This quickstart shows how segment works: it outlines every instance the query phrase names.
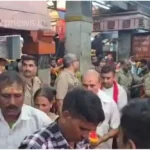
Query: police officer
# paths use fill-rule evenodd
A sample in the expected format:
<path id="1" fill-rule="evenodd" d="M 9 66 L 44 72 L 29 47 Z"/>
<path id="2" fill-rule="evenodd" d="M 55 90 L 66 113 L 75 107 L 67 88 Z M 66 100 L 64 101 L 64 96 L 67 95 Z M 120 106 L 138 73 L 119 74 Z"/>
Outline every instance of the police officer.
<path id="1" fill-rule="evenodd" d="M 56 95 L 58 110 L 59 115 L 61 113 L 62 103 L 63 105 L 63 100 L 66 95 L 68 91 L 69 90 L 73 89 L 75 87 L 80 85 L 80 83 L 77 77 L 76 78 L 76 73 L 79 69 L 79 61 L 76 55 L 74 54 L 68 53 L 68 54 L 64 56 L 64 69 L 57 78 L 55 83 L 56 93 L 57 93 Z"/>
<path id="2" fill-rule="evenodd" d="M 27 105 L 34 106 L 33 98 L 36 91 L 41 87 L 42 83 L 42 81 L 36 76 L 37 70 L 37 63 L 38 63 L 36 58 L 34 56 L 28 55 L 24 55 L 22 58 L 22 66 L 21 64 L 22 70 L 21 68 L 22 72 L 21 73 L 25 79 L 26 83 L 24 97 L 24 103 Z"/>
<path id="3" fill-rule="evenodd" d="M 119 84 L 124 87 L 124 89 L 127 91 L 129 98 L 131 95 L 130 96 L 131 92 L 130 88 L 131 88 L 133 84 L 138 84 L 142 82 L 143 78 L 140 78 L 136 76 L 131 73 L 131 64 L 129 60 L 126 59 L 120 62 L 121 66 L 121 68 L 116 74 L 116 79 Z"/>

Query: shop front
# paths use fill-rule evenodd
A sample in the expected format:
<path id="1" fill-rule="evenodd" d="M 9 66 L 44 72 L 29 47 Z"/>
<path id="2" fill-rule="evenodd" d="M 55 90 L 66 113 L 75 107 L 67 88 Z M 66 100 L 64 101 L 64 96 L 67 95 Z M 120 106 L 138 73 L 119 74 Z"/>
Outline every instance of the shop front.
<path id="1" fill-rule="evenodd" d="M 95 17 L 94 20 L 93 28 L 93 32 L 99 32 L 104 35 L 103 42 L 103 52 L 107 51 L 114 52 L 116 56 L 116 60 L 121 60 L 127 58 L 129 58 L 132 53 L 132 38 L 133 34 L 137 33 L 141 31 L 145 32 L 150 29 L 150 21 L 148 17 L 142 14 L 138 13 L 126 14 L 125 13 L 121 15 L 117 15 L 101 17 Z M 105 34 L 109 32 L 111 36 L 107 36 L 107 34 Z"/>

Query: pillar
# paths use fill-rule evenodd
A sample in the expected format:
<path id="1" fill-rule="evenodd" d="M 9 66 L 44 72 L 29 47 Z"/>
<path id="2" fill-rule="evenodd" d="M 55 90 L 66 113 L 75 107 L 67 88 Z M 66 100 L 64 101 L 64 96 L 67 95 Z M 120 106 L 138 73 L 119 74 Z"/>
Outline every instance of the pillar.
<path id="1" fill-rule="evenodd" d="M 66 41 L 65 45 L 66 53 L 73 53 L 77 55 L 80 60 L 80 70 L 82 74 L 84 72 L 91 67 L 91 34 L 93 26 L 92 13 L 92 6 L 90 1 L 66 1 Z"/>
<path id="2" fill-rule="evenodd" d="M 45 84 L 49 84 L 49 86 L 51 81 L 50 74 L 50 68 L 49 64 L 50 60 L 50 55 L 48 54 L 41 54 L 37 56 L 38 58 L 38 76 Z"/>
<path id="3" fill-rule="evenodd" d="M 21 54 L 20 49 L 20 36 L 8 36 L 7 39 L 7 50 L 8 54 L 7 59 L 16 60 L 16 59 L 20 59 L 20 52 Z"/>

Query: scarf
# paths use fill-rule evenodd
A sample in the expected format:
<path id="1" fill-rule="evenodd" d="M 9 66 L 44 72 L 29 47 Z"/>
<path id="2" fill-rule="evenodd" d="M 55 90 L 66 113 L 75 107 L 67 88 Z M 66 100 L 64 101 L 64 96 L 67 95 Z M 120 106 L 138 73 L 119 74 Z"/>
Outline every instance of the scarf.
<path id="1" fill-rule="evenodd" d="M 118 102 L 118 98 L 119 92 L 118 86 L 116 81 L 114 81 L 113 84 L 113 98 L 116 103 Z M 100 88 L 103 89 L 103 87 Z"/>

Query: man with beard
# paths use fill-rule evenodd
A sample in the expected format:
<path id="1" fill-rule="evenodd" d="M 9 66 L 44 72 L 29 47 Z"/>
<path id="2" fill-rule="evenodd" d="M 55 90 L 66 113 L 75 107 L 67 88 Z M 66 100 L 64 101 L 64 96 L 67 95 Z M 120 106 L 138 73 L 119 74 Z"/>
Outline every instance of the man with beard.
<path id="1" fill-rule="evenodd" d="M 98 57 L 96 56 L 92 56 L 91 59 L 91 61 L 94 67 L 98 66 Z"/>
<path id="2" fill-rule="evenodd" d="M 25 99 L 24 103 L 31 106 L 34 106 L 33 99 L 33 97 L 36 91 L 41 87 L 41 83 L 40 79 L 36 76 L 37 70 L 37 61 L 35 57 L 33 56 L 28 55 L 24 55 L 23 57 L 22 55 L 22 73 L 25 78 L 26 82 L 25 95 Z"/>
<path id="3" fill-rule="evenodd" d="M 126 91 L 129 98 L 131 97 L 131 87 L 134 85 L 141 83 L 143 80 L 143 78 L 140 78 L 136 76 L 131 73 L 131 64 L 129 60 L 126 59 L 120 62 L 121 66 L 121 68 L 116 74 L 116 79 L 118 83 L 122 86 L 123 86 Z M 141 92 L 139 92 L 137 93 L 136 91 L 136 95 L 139 93 Z M 132 90 L 133 92 L 133 89 Z"/>
<path id="4" fill-rule="evenodd" d="M 124 60 L 120 62 L 121 66 L 121 68 L 119 72 L 117 72 L 116 76 L 117 82 L 127 90 L 128 88 L 132 86 L 133 82 L 134 79 L 132 74 L 131 73 L 131 65 L 130 61 L 126 59 L 127 60 Z"/>
<path id="5" fill-rule="evenodd" d="M 0 149 L 17 149 L 23 139 L 27 136 L 40 129 L 46 125 L 50 124 L 52 122 L 48 116 L 44 113 L 30 106 L 23 104 L 24 102 L 24 93 L 25 83 L 21 77 L 17 72 L 13 71 L 9 71 L 2 73 L 0 76 Z"/>
<path id="6" fill-rule="evenodd" d="M 21 149 L 84 149 L 89 148 L 89 134 L 91 131 L 95 131 L 98 124 L 101 124 L 104 120 L 104 113 L 103 111 L 101 102 L 98 96 L 92 92 L 85 90 L 81 88 L 77 88 L 73 90 L 68 92 L 64 99 L 63 103 L 62 112 L 61 116 L 53 123 L 30 136 L 26 138 L 25 139 L 21 144 L 22 145 L 18 148 Z"/>
<path id="7" fill-rule="evenodd" d="M 123 87 L 118 84 L 115 80 L 115 68 L 113 66 L 107 65 L 108 66 L 104 66 L 101 71 L 102 82 L 102 86 L 101 88 L 105 93 L 106 91 L 107 95 L 111 97 L 116 103 L 118 107 L 119 111 L 121 111 L 121 110 L 127 103 L 127 94 Z"/>
<path id="8" fill-rule="evenodd" d="M 100 89 L 101 84 L 101 80 L 100 76 L 98 72 L 94 70 L 89 70 L 83 75 L 82 82 L 83 86 L 88 90 L 93 92 L 96 94 L 97 94 L 101 101 L 105 116 L 105 118 L 104 122 L 100 125 L 98 125 L 97 130 L 97 134 L 101 137 L 99 143 L 96 148 L 99 149 L 112 149 L 112 138 L 116 136 L 118 133 L 118 129 L 120 122 L 120 117 L 118 109 L 116 104 L 113 99 L 106 94 L 106 93 L 101 90 Z"/>

